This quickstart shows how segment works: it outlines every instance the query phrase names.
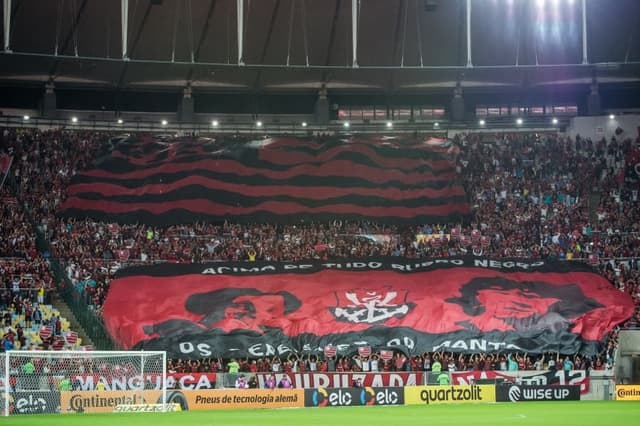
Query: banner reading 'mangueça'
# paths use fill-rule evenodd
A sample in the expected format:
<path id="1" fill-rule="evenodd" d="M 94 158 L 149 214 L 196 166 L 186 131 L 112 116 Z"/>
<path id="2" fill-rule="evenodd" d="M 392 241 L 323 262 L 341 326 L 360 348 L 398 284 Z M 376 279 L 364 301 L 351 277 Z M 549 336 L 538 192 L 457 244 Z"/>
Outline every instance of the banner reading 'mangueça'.
<path id="1" fill-rule="evenodd" d="M 339 355 L 352 353 L 361 345 L 377 348 L 395 348 L 409 354 L 437 351 L 471 352 L 522 351 L 537 353 L 545 351 L 594 354 L 609 330 L 632 315 L 634 306 L 630 297 L 614 288 L 607 280 L 583 264 L 537 260 L 493 260 L 481 258 L 456 258 L 410 261 L 398 258 L 354 259 L 339 262 L 279 263 L 254 262 L 250 263 L 170 264 L 124 269 L 112 284 L 103 312 L 107 328 L 116 341 L 127 348 L 168 350 L 169 355 L 184 358 L 246 356 L 256 357 L 292 353 L 321 353 L 325 346 L 334 344 Z"/>

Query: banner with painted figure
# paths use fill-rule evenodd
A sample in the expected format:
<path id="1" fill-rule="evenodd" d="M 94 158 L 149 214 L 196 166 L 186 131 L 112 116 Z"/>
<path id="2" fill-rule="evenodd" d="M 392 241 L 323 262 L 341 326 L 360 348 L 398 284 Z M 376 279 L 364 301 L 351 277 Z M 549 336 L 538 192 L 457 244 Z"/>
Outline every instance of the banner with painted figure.
<path id="1" fill-rule="evenodd" d="M 62 206 L 61 215 L 80 218 L 91 217 L 96 219 L 126 223 L 142 223 L 161 226 L 199 221 L 279 222 L 290 223 L 302 220 L 373 220 L 379 222 L 408 223 L 446 222 L 460 219 L 470 213 L 466 192 L 457 177 L 452 157 L 418 140 L 389 138 L 332 139 L 321 142 L 296 138 L 271 138 L 255 140 L 188 138 L 169 141 L 147 138 L 137 139 L 133 138 L 116 142 L 112 153 L 93 167 L 74 176 L 67 192 L 69 196 Z"/>
<path id="2" fill-rule="evenodd" d="M 169 356 L 178 358 L 286 356 L 291 353 L 322 354 L 327 345 L 335 347 L 337 357 L 357 353 L 358 347 L 371 347 L 373 351 L 395 349 L 410 355 L 436 351 L 473 352 L 515 351 L 533 353 L 550 352 L 596 354 L 607 333 L 632 315 L 635 307 L 630 296 L 618 290 L 588 266 L 574 262 L 554 262 L 542 260 L 496 260 L 470 257 L 410 261 L 398 258 L 347 260 L 341 262 L 168 264 L 130 268 L 120 271 L 111 286 L 103 311 L 105 323 L 113 338 L 126 349 L 167 350 Z"/>

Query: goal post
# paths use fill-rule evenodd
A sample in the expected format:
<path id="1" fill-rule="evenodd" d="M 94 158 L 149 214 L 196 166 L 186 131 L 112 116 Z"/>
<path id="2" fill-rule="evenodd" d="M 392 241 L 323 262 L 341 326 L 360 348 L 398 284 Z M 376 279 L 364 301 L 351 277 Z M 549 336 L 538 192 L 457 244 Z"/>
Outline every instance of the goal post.
<path id="1" fill-rule="evenodd" d="M 167 406 L 166 371 L 166 352 L 162 351 L 8 351 L 3 357 L 0 369 L 3 414 L 7 416 L 15 414 L 109 412 L 135 405 L 153 406 L 156 411 L 164 411 L 172 408 Z"/>

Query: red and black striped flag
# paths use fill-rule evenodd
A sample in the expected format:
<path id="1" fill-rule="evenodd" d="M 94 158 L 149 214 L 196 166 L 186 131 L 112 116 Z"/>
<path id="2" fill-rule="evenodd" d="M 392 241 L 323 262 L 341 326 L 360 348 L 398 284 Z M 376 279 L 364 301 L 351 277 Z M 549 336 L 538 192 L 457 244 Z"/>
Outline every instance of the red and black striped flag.
<path id="1" fill-rule="evenodd" d="M 456 175 L 455 166 L 449 154 L 418 140 L 368 139 L 333 140 L 320 142 L 291 138 L 260 139 L 255 141 L 187 139 L 165 142 L 148 138 L 141 140 L 129 140 L 118 143 L 114 151 L 94 168 L 78 174 L 69 186 L 69 197 L 61 208 L 64 215 L 130 223 L 140 222 L 156 225 L 165 225 L 203 220 L 212 221 L 232 220 L 242 222 L 288 222 L 302 220 L 341 219 L 387 221 L 410 223 L 456 220 L 470 212 L 466 194 Z"/>

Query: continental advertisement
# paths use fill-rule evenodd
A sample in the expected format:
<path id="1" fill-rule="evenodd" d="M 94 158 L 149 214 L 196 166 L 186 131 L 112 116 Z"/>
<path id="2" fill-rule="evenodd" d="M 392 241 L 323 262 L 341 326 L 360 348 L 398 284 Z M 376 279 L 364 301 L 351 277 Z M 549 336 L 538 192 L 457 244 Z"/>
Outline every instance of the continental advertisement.
<path id="1" fill-rule="evenodd" d="M 271 408 L 304 407 L 304 391 L 296 389 L 221 389 L 219 390 L 167 390 L 167 403 L 176 404 L 180 406 L 181 411 L 250 408 Z M 158 390 L 146 390 L 144 391 L 77 391 L 61 392 L 60 403 L 62 413 L 97 413 L 114 412 L 118 406 L 162 403 L 162 392 Z"/>
<path id="2" fill-rule="evenodd" d="M 623 401 L 640 401 L 640 385 L 616 385 L 615 392 L 616 390 L 616 400 Z"/>
<path id="3" fill-rule="evenodd" d="M 421 405 L 444 404 L 467 403 L 475 403 L 496 402 L 496 394 L 494 385 L 445 386 L 434 385 L 436 386 L 429 386 L 407 387 L 403 389 L 405 393 L 404 397 L 406 405 Z"/>
<path id="4" fill-rule="evenodd" d="M 132 405 L 162 402 L 162 392 L 158 390 L 146 390 L 142 391 L 60 391 L 60 410 L 62 414 L 85 413 L 113 413 L 118 405 Z"/>

